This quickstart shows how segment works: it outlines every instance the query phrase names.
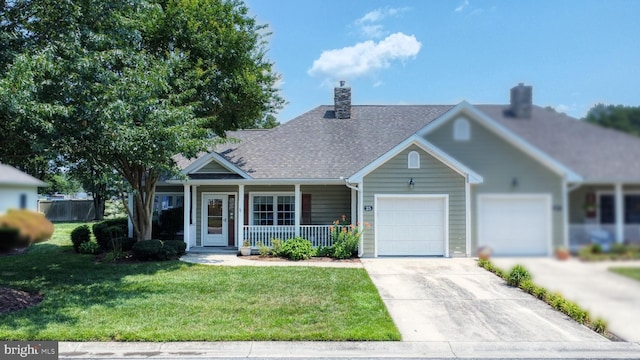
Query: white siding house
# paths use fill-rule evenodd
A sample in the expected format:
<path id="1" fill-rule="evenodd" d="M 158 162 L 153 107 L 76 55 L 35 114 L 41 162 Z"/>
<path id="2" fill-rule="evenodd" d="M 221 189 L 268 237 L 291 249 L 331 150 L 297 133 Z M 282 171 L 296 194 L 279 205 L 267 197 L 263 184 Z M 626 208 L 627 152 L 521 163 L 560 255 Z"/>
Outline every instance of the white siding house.
<path id="1" fill-rule="evenodd" d="M 15 208 L 20 209 L 27 209 L 37 211 L 37 202 L 38 198 L 37 191 L 38 187 L 45 187 L 49 185 L 9 165 L 0 164 L 0 213 L 4 213 L 9 209 Z"/>

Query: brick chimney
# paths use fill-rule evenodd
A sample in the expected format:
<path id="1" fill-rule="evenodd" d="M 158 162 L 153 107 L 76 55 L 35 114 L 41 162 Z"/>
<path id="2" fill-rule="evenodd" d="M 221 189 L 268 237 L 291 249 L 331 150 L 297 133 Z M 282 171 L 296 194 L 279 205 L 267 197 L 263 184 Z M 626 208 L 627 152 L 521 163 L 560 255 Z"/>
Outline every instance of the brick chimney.
<path id="1" fill-rule="evenodd" d="M 531 117 L 532 105 L 532 86 L 526 86 L 522 83 L 521 83 L 511 89 L 511 106 L 510 111 L 513 116 L 517 118 L 521 118 L 526 119 Z"/>
<path id="2" fill-rule="evenodd" d="M 334 95 L 335 117 L 338 119 L 349 119 L 351 114 L 351 88 L 345 85 L 346 81 L 340 81 L 339 87 L 334 87 Z"/>

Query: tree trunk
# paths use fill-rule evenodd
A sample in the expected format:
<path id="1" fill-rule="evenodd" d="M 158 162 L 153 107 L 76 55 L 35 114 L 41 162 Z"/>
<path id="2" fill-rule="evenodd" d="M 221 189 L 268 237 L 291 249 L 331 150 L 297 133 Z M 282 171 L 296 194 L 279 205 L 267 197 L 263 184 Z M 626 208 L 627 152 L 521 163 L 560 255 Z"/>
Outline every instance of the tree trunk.
<path id="1" fill-rule="evenodd" d="M 123 172 L 124 176 L 130 184 L 133 191 L 133 213 L 131 213 L 128 206 L 126 207 L 128 215 L 132 221 L 134 229 L 134 233 L 137 240 L 148 240 L 152 238 L 152 219 L 156 185 L 159 179 L 159 177 L 153 169 L 147 169 L 140 167 L 132 167 L 126 166 L 127 171 Z M 127 203 L 124 198 L 124 194 L 122 194 L 123 202 Z"/>
<path id="2" fill-rule="evenodd" d="M 102 195 L 93 193 L 93 199 L 94 213 L 95 215 L 94 220 L 100 221 L 104 219 L 105 203 L 105 199 Z"/>

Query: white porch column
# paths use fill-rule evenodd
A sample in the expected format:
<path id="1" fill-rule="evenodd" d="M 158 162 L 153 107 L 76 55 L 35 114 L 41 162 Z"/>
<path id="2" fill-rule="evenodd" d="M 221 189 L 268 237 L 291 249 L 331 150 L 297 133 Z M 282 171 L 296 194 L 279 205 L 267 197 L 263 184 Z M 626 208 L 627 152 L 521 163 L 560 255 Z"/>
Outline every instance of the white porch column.
<path id="1" fill-rule="evenodd" d="M 300 230 L 301 220 L 302 210 L 301 191 L 300 184 L 295 184 L 295 215 L 296 213 L 295 220 L 295 235 L 296 237 L 300 236 Z"/>
<path id="2" fill-rule="evenodd" d="M 191 246 L 190 239 L 190 221 L 191 199 L 191 195 L 190 191 L 191 189 L 189 184 L 184 184 L 184 189 L 183 212 L 184 219 L 183 232 L 183 240 L 186 245 L 186 251 L 190 251 L 189 250 Z"/>
<path id="3" fill-rule="evenodd" d="M 193 246 L 197 246 L 197 233 L 196 224 L 198 224 L 197 213 L 197 203 L 198 205 L 197 196 L 197 190 L 198 186 L 194 185 L 191 194 L 191 211 L 192 211 L 190 219 L 190 242 Z"/>
<path id="4" fill-rule="evenodd" d="M 245 212 L 244 205 L 244 199 L 245 195 L 244 188 L 244 184 L 239 184 L 238 187 L 237 210 L 236 219 L 236 223 L 237 229 L 236 234 L 236 240 L 238 251 L 243 244 L 244 238 L 244 210 Z"/>
<path id="5" fill-rule="evenodd" d="M 615 213 L 616 235 L 616 242 L 621 244 L 624 240 L 624 199 L 623 194 L 622 183 L 615 183 Z"/>

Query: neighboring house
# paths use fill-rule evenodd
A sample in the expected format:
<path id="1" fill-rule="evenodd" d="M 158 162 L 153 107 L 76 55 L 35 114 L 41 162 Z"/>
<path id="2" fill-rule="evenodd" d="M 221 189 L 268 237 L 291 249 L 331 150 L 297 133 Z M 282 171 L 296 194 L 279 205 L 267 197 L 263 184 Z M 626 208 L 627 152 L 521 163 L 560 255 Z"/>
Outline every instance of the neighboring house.
<path id="1" fill-rule="evenodd" d="M 27 209 L 37 211 L 38 192 L 37 194 L 38 187 L 45 187 L 49 185 L 9 165 L 0 164 L 0 213 L 3 213 L 12 208 L 21 209 Z"/>
<path id="2" fill-rule="evenodd" d="M 287 238 L 299 235 L 312 241 L 316 246 L 328 243 L 330 224 L 344 214 L 351 223 L 371 224 L 362 237 L 359 255 L 366 257 L 402 255 L 439 256 L 473 256 L 479 246 L 490 246 L 496 255 L 550 255 L 557 246 L 574 246 L 593 241 L 607 242 L 640 241 L 640 139 L 617 131 L 602 128 L 532 104 L 532 88 L 521 84 L 511 89 L 510 105 L 472 105 L 466 102 L 455 105 L 393 105 L 351 106 L 351 88 L 342 86 L 336 88 L 334 106 L 320 106 L 273 129 L 229 132 L 228 136 L 240 141 L 225 144 L 195 159 L 174 158 L 188 180 L 170 180 L 158 186 L 157 194 L 163 203 L 185 205 L 184 237 L 188 247 L 227 246 L 238 247 L 247 239 L 254 247 L 261 243 L 269 245 L 271 238 Z"/>

